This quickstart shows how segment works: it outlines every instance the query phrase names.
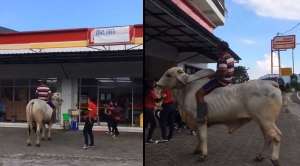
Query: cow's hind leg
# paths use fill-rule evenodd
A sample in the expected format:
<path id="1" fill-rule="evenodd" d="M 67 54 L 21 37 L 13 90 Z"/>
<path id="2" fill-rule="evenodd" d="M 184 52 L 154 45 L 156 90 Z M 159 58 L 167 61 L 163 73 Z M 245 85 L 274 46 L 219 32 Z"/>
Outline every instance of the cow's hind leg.
<path id="1" fill-rule="evenodd" d="M 274 166 L 280 166 L 279 163 L 280 144 L 281 140 L 281 132 L 277 127 L 275 123 L 273 125 L 264 128 L 264 131 L 266 135 L 266 140 L 270 140 L 272 145 L 272 148 L 271 161 Z"/>
<path id="2" fill-rule="evenodd" d="M 271 160 L 273 165 L 276 166 L 280 166 L 279 161 L 280 146 L 281 138 L 281 132 L 277 127 L 275 123 L 274 126 L 273 124 L 274 127 L 271 131 L 270 129 L 270 133 L 269 133 L 272 139 L 272 153 Z"/>
<path id="3" fill-rule="evenodd" d="M 31 138 L 32 126 L 29 122 L 28 124 L 28 128 L 27 133 L 28 134 L 27 137 L 28 135 L 27 140 L 27 145 L 30 146 L 31 146 Z"/>
<path id="4" fill-rule="evenodd" d="M 40 129 L 41 131 L 41 126 L 43 126 L 39 123 L 36 123 L 36 128 L 37 126 L 36 133 L 36 138 L 37 136 L 36 141 L 36 146 L 39 147 L 40 145 L 40 131 L 41 133 Z"/>
<path id="5" fill-rule="evenodd" d="M 262 149 L 261 152 L 258 153 L 255 158 L 255 161 L 260 162 L 264 160 L 266 155 L 265 154 L 265 153 L 268 149 L 270 147 L 271 141 L 269 137 L 265 135 L 267 134 L 266 133 L 263 127 L 260 125 L 260 128 L 264 137 L 264 144 Z"/>
<path id="6" fill-rule="evenodd" d="M 51 121 L 48 125 L 48 140 L 49 140 L 53 139 L 51 137 L 51 131 L 52 125 Z"/>

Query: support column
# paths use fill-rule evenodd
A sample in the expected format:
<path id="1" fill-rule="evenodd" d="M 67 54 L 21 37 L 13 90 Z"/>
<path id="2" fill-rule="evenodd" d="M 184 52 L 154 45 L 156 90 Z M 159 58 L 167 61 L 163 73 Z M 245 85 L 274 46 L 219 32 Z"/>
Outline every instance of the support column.
<path id="1" fill-rule="evenodd" d="M 63 124 L 63 113 L 68 113 L 68 110 L 72 108 L 76 108 L 77 100 L 77 95 L 78 87 L 77 80 L 75 79 L 64 79 L 66 78 L 62 79 L 61 88 L 62 97 L 63 101 L 61 108 L 60 119 L 60 123 Z"/>

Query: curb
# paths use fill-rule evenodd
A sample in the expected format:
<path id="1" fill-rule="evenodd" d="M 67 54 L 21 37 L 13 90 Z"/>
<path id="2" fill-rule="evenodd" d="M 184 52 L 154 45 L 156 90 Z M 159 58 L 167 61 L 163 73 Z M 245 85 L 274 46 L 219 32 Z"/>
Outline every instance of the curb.
<path id="1" fill-rule="evenodd" d="M 18 123 L 4 122 L 0 122 L 0 127 L 15 128 L 27 128 L 27 123 Z M 143 132 L 143 128 L 137 127 L 127 127 L 121 126 L 117 128 L 121 132 L 130 132 L 141 133 Z M 107 126 L 101 125 L 99 126 L 95 126 L 93 127 L 93 131 L 108 131 Z M 61 130 L 64 128 L 59 124 L 53 124 L 52 129 L 56 129 Z M 83 125 L 79 125 L 79 130 L 83 130 Z"/>

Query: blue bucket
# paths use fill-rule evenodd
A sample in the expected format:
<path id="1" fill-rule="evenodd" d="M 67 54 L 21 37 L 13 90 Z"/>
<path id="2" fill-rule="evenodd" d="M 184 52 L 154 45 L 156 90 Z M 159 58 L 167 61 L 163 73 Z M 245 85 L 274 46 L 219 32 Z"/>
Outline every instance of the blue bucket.
<path id="1" fill-rule="evenodd" d="M 71 130 L 78 130 L 79 129 L 78 126 L 78 122 L 73 120 L 71 122 Z"/>

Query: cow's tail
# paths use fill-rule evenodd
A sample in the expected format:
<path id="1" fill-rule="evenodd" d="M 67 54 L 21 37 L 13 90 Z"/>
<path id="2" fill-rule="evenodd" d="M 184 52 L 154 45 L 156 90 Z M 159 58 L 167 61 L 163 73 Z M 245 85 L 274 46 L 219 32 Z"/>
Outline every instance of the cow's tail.
<path id="1" fill-rule="evenodd" d="M 32 120 L 32 115 L 33 117 L 32 111 L 34 103 L 35 102 L 31 101 L 28 106 L 27 109 L 28 109 L 27 112 L 28 110 L 27 114 L 28 113 L 27 117 L 27 121 L 30 122 L 32 122 L 33 118 Z"/>

